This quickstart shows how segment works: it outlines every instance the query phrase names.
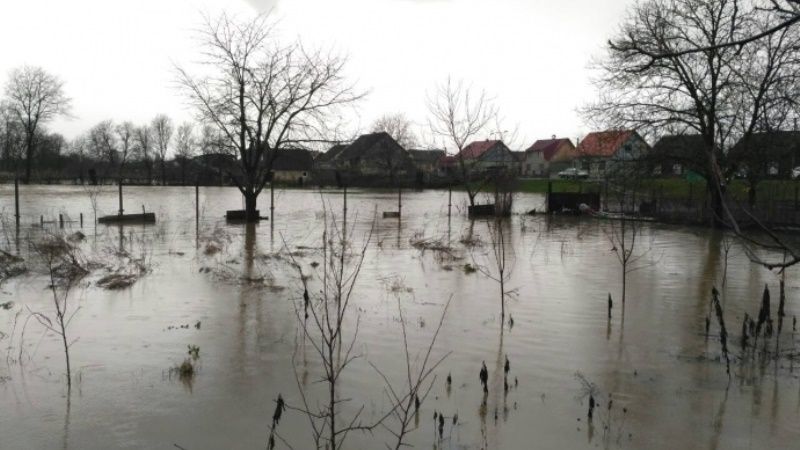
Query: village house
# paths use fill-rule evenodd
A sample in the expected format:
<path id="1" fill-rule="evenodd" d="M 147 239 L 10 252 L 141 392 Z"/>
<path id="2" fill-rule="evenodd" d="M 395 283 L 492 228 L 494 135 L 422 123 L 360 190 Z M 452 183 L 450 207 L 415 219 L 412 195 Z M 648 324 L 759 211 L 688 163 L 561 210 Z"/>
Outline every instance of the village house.
<path id="1" fill-rule="evenodd" d="M 514 168 L 514 173 L 517 175 L 522 175 L 523 170 L 526 158 L 526 154 L 525 151 L 511 151 L 515 161 Z"/>
<path id="2" fill-rule="evenodd" d="M 413 150 L 407 150 L 411 157 L 417 170 L 417 174 L 418 181 L 428 182 L 437 175 L 437 171 L 439 167 L 439 163 L 445 155 L 445 150 L 425 150 L 415 149 Z"/>
<path id="3" fill-rule="evenodd" d="M 800 164 L 800 131 L 774 131 L 768 132 L 754 133 L 750 136 L 739 141 L 731 149 L 728 155 L 729 160 L 738 169 L 737 174 L 744 177 L 753 178 L 782 178 L 786 179 L 795 176 L 793 172 Z"/>
<path id="4" fill-rule="evenodd" d="M 650 148 L 646 141 L 634 130 L 609 130 L 608 131 L 594 132 L 588 134 L 584 139 L 580 141 L 576 149 L 582 169 L 588 172 L 590 178 L 601 178 L 611 175 L 620 174 L 628 168 L 634 168 L 635 164 L 642 162 L 649 152 Z"/>
<path id="5" fill-rule="evenodd" d="M 341 177 L 346 176 L 350 181 L 355 183 L 364 182 L 368 184 L 390 184 L 400 180 L 407 180 L 416 175 L 416 169 L 411 155 L 388 134 L 384 132 L 377 132 L 360 136 L 349 145 L 337 145 L 318 157 L 316 161 L 316 167 L 318 174 L 328 182 L 331 174 L 336 177 L 337 183 L 341 183 Z"/>
<path id="6" fill-rule="evenodd" d="M 707 172 L 707 154 L 702 136 L 697 134 L 688 135 L 670 135 L 660 138 L 649 153 L 647 160 L 653 175 L 668 177 L 669 176 L 686 176 L 690 171 L 696 174 L 701 174 Z"/>
<path id="7" fill-rule="evenodd" d="M 455 155 L 446 157 L 441 162 L 443 170 L 447 173 L 461 176 L 462 166 L 462 162 L 467 171 L 472 174 L 476 174 L 499 171 L 516 171 L 517 160 L 509 148 L 501 140 L 485 140 L 472 142 L 462 149 L 462 151 Z"/>
<path id="8" fill-rule="evenodd" d="M 310 179 L 314 164 L 314 160 L 312 152 L 302 149 L 288 149 L 279 151 L 272 163 L 273 180 L 278 183 L 295 184 L 301 186 L 305 185 Z"/>
<path id="9" fill-rule="evenodd" d="M 534 144 L 525 151 L 525 158 L 522 169 L 522 175 L 526 176 L 549 177 L 552 173 L 556 173 L 569 167 L 577 156 L 577 151 L 571 140 L 567 138 L 558 138 L 554 135 L 551 139 L 543 139 L 535 141 Z"/>
<path id="10" fill-rule="evenodd" d="M 315 171 L 328 170 L 335 170 L 336 168 L 337 156 L 348 146 L 345 144 L 336 144 L 327 151 L 317 155 L 314 161 L 314 165 Z"/>

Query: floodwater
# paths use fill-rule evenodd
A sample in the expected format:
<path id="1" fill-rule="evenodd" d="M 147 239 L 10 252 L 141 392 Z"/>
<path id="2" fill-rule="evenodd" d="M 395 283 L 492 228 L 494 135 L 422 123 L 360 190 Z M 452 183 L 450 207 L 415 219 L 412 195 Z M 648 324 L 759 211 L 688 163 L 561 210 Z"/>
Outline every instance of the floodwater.
<path id="1" fill-rule="evenodd" d="M 800 440 L 800 381 L 793 357 L 797 343 L 790 319 L 800 313 L 800 279 L 796 268 L 786 274 L 787 318 L 779 337 L 768 340 L 770 351 L 779 346 L 781 357 L 744 354 L 738 342 L 743 314 L 757 315 L 765 283 L 771 288 L 773 319 L 777 310 L 778 276 L 750 262 L 737 245 L 730 250 L 725 287 L 722 283 L 725 257 L 723 237 L 706 229 L 643 224 L 637 269 L 629 274 L 624 319 L 619 299 L 621 270 L 608 237 L 609 223 L 590 219 L 515 215 L 503 225 L 509 260 L 507 312 L 513 317 L 513 328 L 500 323 L 499 285 L 481 271 L 464 270 L 465 263 L 493 272 L 492 241 L 486 222 L 465 220 L 463 194 L 455 192 L 452 220 L 447 219 L 447 191 L 404 192 L 402 220 L 375 218 L 375 213 L 397 209 L 396 193 L 350 190 L 347 201 L 354 250 L 373 231 L 345 323 L 345 339 L 351 339 L 358 323 L 353 362 L 343 371 L 338 388 L 342 423 L 359 411 L 361 423 L 368 424 L 387 412 L 390 403 L 384 381 L 373 365 L 399 386 L 406 371 L 398 303 L 403 307 L 412 359 L 426 349 L 446 302 L 452 299 L 433 351 L 435 358 L 447 355 L 419 412 L 419 427 L 408 438 L 415 447 L 450 449 L 671 448 L 798 448 Z M 0 449 L 98 449 L 121 448 L 265 449 L 277 395 L 300 407 L 299 381 L 315 406 L 323 402 L 320 359 L 300 334 L 294 306 L 302 304 L 302 285 L 295 270 L 275 254 L 291 252 L 309 274 L 312 262 L 322 262 L 323 204 L 341 220 L 342 195 L 339 191 L 283 190 L 275 192 L 276 220 L 249 227 L 222 222 L 224 210 L 242 207 L 234 188 L 200 188 L 200 229 L 196 229 L 194 188 L 129 187 L 125 191 L 126 211 L 156 211 L 159 223 L 149 226 L 91 226 L 91 202 L 79 186 L 22 187 L 23 229 L 19 243 L 6 227 L 2 248 L 26 256 L 26 235 L 36 240 L 40 218 L 85 216 L 83 255 L 112 265 L 119 246 L 146 261 L 150 271 L 129 288 L 110 292 L 94 285 L 105 269 L 99 268 L 71 293 L 70 308 L 80 306 L 68 328 L 74 381 L 70 396 L 67 391 L 60 339 L 30 319 L 21 337 L 20 328 L 32 311 L 53 312 L 47 278 L 35 271 L 10 279 L 0 286 L 0 303 L 13 300 L 10 310 L 0 309 Z M 730 379 L 726 374 L 716 320 L 711 316 L 711 337 L 704 335 L 711 288 L 720 288 L 732 359 Z M 287 409 L 276 431 L 296 449 L 313 448 L 308 418 Z M 393 440 L 390 432 L 380 426 L 373 431 L 348 433 L 345 448 L 382 448 Z M 194 378 L 185 382 L 169 370 L 185 360 L 189 344 L 200 348 Z M 410 245 L 422 237 L 451 242 L 456 256 L 449 258 Z M 117 211 L 116 188 L 107 187 L 99 197 L 99 213 L 108 215 Z M 588 399 L 576 372 L 595 385 L 596 407 L 592 421 L 587 419 Z M 14 192 L 6 186 L 0 192 L 5 226 L 12 222 Z M 518 195 L 514 206 L 518 212 L 543 207 L 540 195 Z M 489 391 L 485 402 L 478 374 L 484 360 L 489 370 Z M 443 437 L 437 437 L 433 411 L 446 416 Z M 509 357 L 509 391 L 504 394 L 502 366 Z M 260 197 L 262 216 L 269 213 L 269 191 Z M 607 318 L 607 293 L 615 298 L 611 320 Z M 66 223 L 66 234 L 80 229 L 78 223 Z M 320 284 L 314 276 L 309 283 L 314 295 Z M 459 242 L 470 234 L 473 246 Z M 48 234 L 58 227 L 45 223 Z"/>

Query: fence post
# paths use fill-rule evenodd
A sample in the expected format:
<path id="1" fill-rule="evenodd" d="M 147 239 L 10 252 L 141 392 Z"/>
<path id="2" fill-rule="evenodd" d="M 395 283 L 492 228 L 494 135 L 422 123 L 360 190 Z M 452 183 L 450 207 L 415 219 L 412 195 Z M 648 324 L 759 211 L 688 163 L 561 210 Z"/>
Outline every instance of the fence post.
<path id="1" fill-rule="evenodd" d="M 548 213 L 550 212 L 550 199 L 552 192 L 552 181 L 548 180 L 547 187 L 546 199 L 546 203 L 545 212 Z"/>
<path id="2" fill-rule="evenodd" d="M 14 184 L 15 207 L 15 219 L 17 231 L 20 226 L 20 222 L 19 199 L 19 186 L 18 179 L 19 178 L 15 177 Z"/>
<path id="3" fill-rule="evenodd" d="M 124 210 L 123 207 L 123 194 L 122 183 L 122 179 L 120 176 L 118 183 L 118 187 L 119 207 L 119 215 L 123 215 Z"/>
<path id="4" fill-rule="evenodd" d="M 64 223 L 63 214 L 59 213 L 59 227 L 63 229 L 64 227 Z"/>
<path id="5" fill-rule="evenodd" d="M 199 230 L 199 183 L 200 182 L 196 181 L 195 186 L 195 191 L 196 209 L 196 229 Z"/>
<path id="6" fill-rule="evenodd" d="M 401 216 L 402 208 L 402 187 L 398 188 L 398 217 Z"/>
<path id="7" fill-rule="evenodd" d="M 79 213 L 80 221 L 80 227 L 83 228 L 83 213 L 81 213 L 83 212 Z"/>
<path id="8" fill-rule="evenodd" d="M 451 181 L 448 185 L 448 220 L 451 216 L 452 198 L 452 183 Z"/>

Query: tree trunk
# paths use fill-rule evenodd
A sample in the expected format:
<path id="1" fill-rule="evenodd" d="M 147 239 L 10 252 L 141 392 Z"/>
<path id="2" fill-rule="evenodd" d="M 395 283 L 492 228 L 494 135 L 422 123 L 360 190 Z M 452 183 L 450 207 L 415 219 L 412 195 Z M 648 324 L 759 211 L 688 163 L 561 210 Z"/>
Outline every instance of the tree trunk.
<path id="1" fill-rule="evenodd" d="M 748 204 L 751 209 L 755 209 L 756 199 L 756 195 L 757 183 L 755 182 L 750 182 L 749 186 L 748 195 Z"/>
<path id="2" fill-rule="evenodd" d="M 724 220 L 723 199 L 722 192 L 725 188 L 721 186 L 719 187 L 709 183 L 709 205 L 712 216 L 710 220 L 711 225 L 716 228 L 724 226 Z"/>
<path id="3" fill-rule="evenodd" d="M 33 150 L 33 133 L 31 132 L 26 134 L 26 159 L 25 176 L 23 180 L 24 184 L 29 184 L 31 177 L 32 168 Z"/>
<path id="4" fill-rule="evenodd" d="M 259 215 L 257 211 L 257 201 L 258 195 L 249 187 L 243 194 L 245 201 L 245 209 L 246 221 L 250 222 L 254 222 L 259 220 Z"/>
<path id="5" fill-rule="evenodd" d="M 162 186 L 165 186 L 166 184 L 165 163 L 165 162 L 163 158 L 160 160 L 161 178 L 161 182 Z"/>

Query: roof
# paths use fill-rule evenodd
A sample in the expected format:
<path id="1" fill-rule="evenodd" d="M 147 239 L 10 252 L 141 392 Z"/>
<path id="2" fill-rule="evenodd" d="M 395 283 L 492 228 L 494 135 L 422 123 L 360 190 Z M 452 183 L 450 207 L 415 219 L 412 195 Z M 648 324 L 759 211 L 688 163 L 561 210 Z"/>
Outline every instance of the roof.
<path id="1" fill-rule="evenodd" d="M 386 132 L 377 132 L 359 136 L 355 141 L 341 151 L 341 154 L 336 158 L 347 160 L 363 157 L 366 154 L 373 150 L 375 146 L 386 140 L 401 149 L 403 148 Z"/>
<path id="2" fill-rule="evenodd" d="M 435 163 L 439 161 L 445 154 L 445 150 L 422 150 L 416 149 L 414 150 L 408 150 L 408 152 L 412 158 L 415 162 L 428 163 Z"/>
<path id="3" fill-rule="evenodd" d="M 730 156 L 734 158 L 749 159 L 748 157 L 768 157 L 772 158 L 789 156 L 793 153 L 797 154 L 800 153 L 800 131 L 775 131 L 769 132 L 754 133 L 747 138 L 739 141 L 731 148 Z"/>
<path id="4" fill-rule="evenodd" d="M 460 151 L 459 155 L 464 159 L 478 159 L 485 153 L 491 149 L 498 144 L 502 144 L 502 141 L 498 140 L 485 140 L 483 141 L 475 141 L 469 144 Z"/>
<path id="5" fill-rule="evenodd" d="M 314 161 L 312 153 L 310 151 L 302 149 L 285 149 L 278 151 L 276 156 L 272 163 L 272 169 L 280 171 L 308 171 L 312 170 Z"/>
<path id="6" fill-rule="evenodd" d="M 535 141 L 532 146 L 525 150 L 526 153 L 541 153 L 544 160 L 548 161 L 551 160 L 561 146 L 567 144 L 571 149 L 575 148 L 570 139 L 566 138 L 554 138 L 550 139 L 543 139 Z"/>
<path id="7" fill-rule="evenodd" d="M 614 155 L 621 146 L 637 133 L 632 130 L 607 130 L 609 131 L 593 132 L 589 133 L 579 144 L 577 148 L 578 152 L 581 156 L 603 157 L 609 157 Z"/>
<path id="8" fill-rule="evenodd" d="M 337 157 L 347 146 L 346 144 L 337 144 L 332 147 L 327 151 L 318 155 L 317 160 L 321 162 L 326 162 L 331 161 Z"/>

